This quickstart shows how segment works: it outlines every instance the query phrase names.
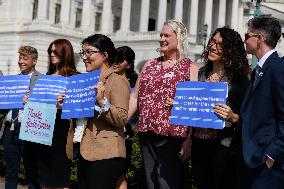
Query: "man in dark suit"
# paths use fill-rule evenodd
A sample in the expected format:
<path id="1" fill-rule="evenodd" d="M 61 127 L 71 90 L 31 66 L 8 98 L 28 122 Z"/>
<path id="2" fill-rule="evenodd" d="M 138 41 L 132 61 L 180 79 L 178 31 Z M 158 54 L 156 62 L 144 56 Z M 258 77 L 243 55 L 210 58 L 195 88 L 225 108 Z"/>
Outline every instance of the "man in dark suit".
<path id="1" fill-rule="evenodd" d="M 7 114 L 4 120 L 3 129 L 4 129 L 3 140 L 5 161 L 6 165 L 5 180 L 5 189 L 17 189 L 18 179 L 18 173 L 20 166 L 21 157 L 25 151 L 24 146 L 24 142 L 19 139 L 19 134 L 23 112 L 23 109 L 14 109 L 12 110 L 7 110 Z M 22 75 L 31 75 L 29 91 L 34 86 L 36 81 L 40 76 L 41 74 L 34 69 L 37 63 L 38 54 L 37 50 L 33 47 L 29 46 L 21 46 L 18 51 L 19 54 L 18 65 Z M 29 174 L 31 170 L 26 170 L 28 181 L 29 179 L 29 189 L 39 188 L 39 185 L 33 179 L 36 175 Z M 25 161 L 24 158 L 25 168 L 27 164 L 36 163 L 31 160 Z M 29 153 L 35 153 L 33 152 L 26 152 Z"/>
<path id="2" fill-rule="evenodd" d="M 275 50 L 278 41 L 281 35 L 281 27 L 277 19 L 270 17 L 257 17 L 248 21 L 248 29 L 245 38 L 246 49 L 247 53 L 255 55 L 258 60 L 256 68 L 252 73 L 250 85 L 243 102 L 240 114 L 241 116 L 241 126 L 244 167 L 242 174 L 244 186 L 241 188 L 264 189 L 280 189 L 284 188 L 284 61 L 280 58 Z"/>

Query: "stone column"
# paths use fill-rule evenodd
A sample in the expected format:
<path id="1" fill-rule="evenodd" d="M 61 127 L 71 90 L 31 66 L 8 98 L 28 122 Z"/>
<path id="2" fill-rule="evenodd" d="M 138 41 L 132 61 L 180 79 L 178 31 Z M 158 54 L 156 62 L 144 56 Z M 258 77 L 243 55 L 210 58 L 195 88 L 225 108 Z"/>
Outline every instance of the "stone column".
<path id="1" fill-rule="evenodd" d="M 163 25 L 166 20 L 167 4 L 167 0 L 159 0 L 159 5 L 158 16 L 157 29 L 155 30 L 160 31 L 162 29 Z"/>
<path id="2" fill-rule="evenodd" d="M 241 5 L 238 9 L 238 19 L 239 17 L 238 22 L 238 30 L 237 30 L 240 34 L 243 38 L 245 32 L 244 31 L 244 23 L 243 16 L 244 18 L 243 12 L 244 14 L 244 9 Z"/>
<path id="3" fill-rule="evenodd" d="M 142 32 L 147 32 L 148 30 L 149 15 L 150 1 L 151 0 L 141 0 L 141 6 L 140 21 L 139 31 Z"/>
<path id="4" fill-rule="evenodd" d="M 130 26 L 131 10 L 131 0 L 122 0 L 122 13 L 121 20 L 120 31 L 125 32 L 131 31 L 130 30 Z"/>
<path id="5" fill-rule="evenodd" d="M 219 6 L 218 21 L 218 27 L 220 27 L 225 26 L 226 10 L 226 0 L 220 0 L 219 2 Z"/>
<path id="6" fill-rule="evenodd" d="M 76 2 L 72 2 L 70 8 L 70 13 L 71 11 L 70 16 L 70 21 L 69 25 L 71 28 L 75 28 L 76 13 L 76 10 L 77 6 Z"/>
<path id="7" fill-rule="evenodd" d="M 231 28 L 235 29 L 236 31 L 238 27 L 238 13 L 239 15 L 238 10 L 239 0 L 232 0 L 232 7 L 231 22 Z"/>
<path id="8" fill-rule="evenodd" d="M 64 25 L 69 25 L 70 21 L 70 17 L 71 5 L 71 1 L 69 0 L 62 0 L 61 5 L 60 20 L 61 24 Z"/>
<path id="9" fill-rule="evenodd" d="M 91 23 L 91 20 L 95 19 L 91 16 L 93 16 L 92 11 L 93 11 L 92 0 L 83 0 L 82 18 L 81 27 L 81 29 L 86 30 L 93 30 L 93 28 L 90 28 Z"/>
<path id="10" fill-rule="evenodd" d="M 33 2 L 31 0 L 28 0 L 24 1 L 20 1 L 20 5 L 21 9 L 20 20 L 21 18 L 22 22 L 28 22 L 32 21 L 33 7 Z M 16 11 L 14 10 L 16 9 L 12 10 L 12 11 Z M 39 10 L 38 13 L 39 15 Z M 42 0 L 44 1 L 46 0 Z"/>
<path id="11" fill-rule="evenodd" d="M 102 32 L 106 34 L 112 33 L 113 31 L 112 32 L 113 27 L 113 23 L 112 6 L 112 0 L 104 0 L 103 3 L 102 21 Z"/>
<path id="12" fill-rule="evenodd" d="M 175 20 L 180 21 L 182 22 L 183 10 L 183 0 L 176 0 L 175 11 Z"/>
<path id="13" fill-rule="evenodd" d="M 198 20 L 198 6 L 199 0 L 192 0 L 191 2 L 190 15 L 189 32 L 190 35 L 195 36 L 197 36 Z M 196 37 L 195 37 L 193 43 L 197 42 L 196 41 Z"/>
<path id="14" fill-rule="evenodd" d="M 206 0 L 205 10 L 204 23 L 205 24 L 209 25 L 208 26 L 207 35 L 209 36 L 211 32 L 212 24 L 212 14 L 213 4 L 213 0 Z"/>
<path id="15" fill-rule="evenodd" d="M 37 20 L 40 21 L 47 21 L 48 19 L 48 6 L 49 8 L 48 0 L 38 0 Z"/>

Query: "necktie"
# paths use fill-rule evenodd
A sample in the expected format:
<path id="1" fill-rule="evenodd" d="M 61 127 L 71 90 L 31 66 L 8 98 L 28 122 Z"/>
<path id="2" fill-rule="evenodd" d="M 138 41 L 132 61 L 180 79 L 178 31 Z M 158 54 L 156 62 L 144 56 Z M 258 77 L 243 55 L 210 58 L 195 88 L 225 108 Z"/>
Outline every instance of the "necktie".
<path id="1" fill-rule="evenodd" d="M 258 64 L 256 67 L 254 81 L 253 85 L 255 88 L 255 86 L 257 82 L 260 78 L 261 68 Z"/>

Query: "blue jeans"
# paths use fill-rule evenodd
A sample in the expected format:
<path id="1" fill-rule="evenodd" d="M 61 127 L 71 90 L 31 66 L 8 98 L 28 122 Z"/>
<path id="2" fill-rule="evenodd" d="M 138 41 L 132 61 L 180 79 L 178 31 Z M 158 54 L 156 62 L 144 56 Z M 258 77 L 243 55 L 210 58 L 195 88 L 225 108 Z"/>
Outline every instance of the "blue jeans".
<path id="1" fill-rule="evenodd" d="M 19 128 L 12 131 L 11 132 L 10 127 L 6 127 L 5 130 L 3 138 L 4 152 L 4 157 L 6 165 L 5 180 L 5 189 L 17 189 L 18 181 L 18 172 L 20 167 L 20 163 L 23 150 L 23 143 L 19 138 L 18 136 L 19 132 Z"/>

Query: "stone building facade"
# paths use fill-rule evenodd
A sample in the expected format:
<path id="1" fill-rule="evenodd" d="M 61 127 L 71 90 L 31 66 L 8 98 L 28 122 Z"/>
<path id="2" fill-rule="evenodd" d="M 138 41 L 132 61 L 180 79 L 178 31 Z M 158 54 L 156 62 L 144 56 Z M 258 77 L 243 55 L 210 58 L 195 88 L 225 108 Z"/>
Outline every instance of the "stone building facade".
<path id="1" fill-rule="evenodd" d="M 159 32 L 165 20 L 172 19 L 182 21 L 187 26 L 189 33 L 188 37 L 189 39 L 191 50 L 188 56 L 195 61 L 200 61 L 200 55 L 203 49 L 204 42 L 213 30 L 220 26 L 228 25 L 238 31 L 243 35 L 246 30 L 246 23 L 255 9 L 255 3 L 250 0 L 0 0 L 0 68 L 5 75 L 18 73 L 17 61 L 18 57 L 17 50 L 20 45 L 31 45 L 37 48 L 39 53 L 39 58 L 37 69 L 44 73 L 47 69 L 47 50 L 48 46 L 54 39 L 63 38 L 70 40 L 73 45 L 79 70 L 84 72 L 84 65 L 79 58 L 78 53 L 81 47 L 80 42 L 89 35 L 96 33 L 102 33 L 108 35 L 114 42 L 116 47 L 127 45 L 133 48 L 136 53 L 136 65 L 138 65 L 141 61 L 158 56 L 156 49 L 158 46 Z M 262 2 L 263 5 L 261 9 L 264 13 L 270 13 L 281 20 L 281 23 L 284 29 L 284 0 L 267 0 Z M 277 48 L 280 54 L 284 56 L 284 43 L 282 39 Z M 207 30 L 204 29 L 206 24 Z"/>

